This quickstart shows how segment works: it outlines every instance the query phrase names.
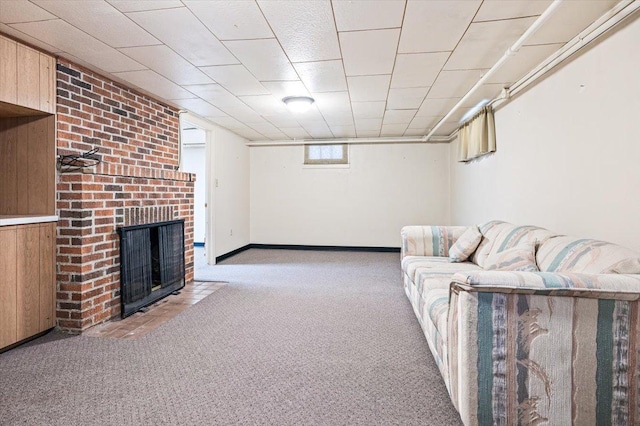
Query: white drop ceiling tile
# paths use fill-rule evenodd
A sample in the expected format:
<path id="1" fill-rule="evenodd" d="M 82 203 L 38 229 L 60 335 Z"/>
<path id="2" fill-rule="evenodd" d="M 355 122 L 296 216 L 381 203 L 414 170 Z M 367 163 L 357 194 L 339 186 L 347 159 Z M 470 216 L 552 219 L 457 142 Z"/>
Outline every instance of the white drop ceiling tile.
<path id="1" fill-rule="evenodd" d="M 290 138 L 284 133 L 280 131 L 278 131 L 274 132 L 264 133 L 264 136 L 274 141 L 278 141 L 289 140 Z"/>
<path id="2" fill-rule="evenodd" d="M 279 129 L 272 124 L 268 122 L 265 121 L 261 123 L 249 123 L 249 126 L 258 132 L 266 136 L 272 137 L 270 136 L 273 134 L 282 133 Z"/>
<path id="3" fill-rule="evenodd" d="M 309 90 L 316 93 L 323 92 L 342 91 L 347 90 L 346 80 L 343 65 L 341 60 L 336 60 L 332 61 L 308 62 L 293 64 L 300 78 Z"/>
<path id="4" fill-rule="evenodd" d="M 0 23 L 17 23 L 56 19 L 56 16 L 27 0 L 14 0 L 10 1 L 4 0 L 0 2 Z"/>
<path id="5" fill-rule="evenodd" d="M 309 134 L 304 128 L 300 127 L 283 127 L 279 129 L 284 133 L 290 138 L 295 139 L 301 139 L 310 138 Z"/>
<path id="6" fill-rule="evenodd" d="M 181 0 L 106 0 L 112 5 L 122 12 L 131 12 L 152 10 L 174 8 L 183 7 Z"/>
<path id="7" fill-rule="evenodd" d="M 289 58 L 293 62 L 304 62 L 339 59 L 341 57 L 331 4 L 329 0 L 303 1 L 273 0 L 257 2 Z M 308 42 L 313 39 L 313 43 Z"/>
<path id="8" fill-rule="evenodd" d="M 348 91 L 342 92 L 315 93 L 311 95 L 315 100 L 315 104 L 322 114 L 326 116 L 326 114 L 347 114 L 351 115 L 351 104 Z"/>
<path id="9" fill-rule="evenodd" d="M 387 28 L 397 28 L 401 27 L 404 13 L 405 1 L 393 0 L 377 0 L 374 7 L 370 2 L 362 1 L 340 0 L 333 0 L 332 2 L 336 24 L 338 31 L 350 31 Z"/>
<path id="10" fill-rule="evenodd" d="M 449 57 L 450 52 L 438 52 L 434 53 L 401 54 L 397 55 L 396 62 L 391 83 L 392 88 L 426 87 L 431 86 Z"/>
<path id="11" fill-rule="evenodd" d="M 404 136 L 423 136 L 427 134 L 428 133 L 428 129 L 424 128 L 413 128 L 409 128 L 408 127 L 404 133 Z"/>
<path id="12" fill-rule="evenodd" d="M 332 138 L 333 135 L 329 127 L 323 122 L 315 122 L 313 123 L 308 123 L 303 125 L 303 127 L 312 138 Z"/>
<path id="13" fill-rule="evenodd" d="M 466 69 L 476 69 L 491 68 L 505 53 L 522 34 L 532 25 L 536 17 L 497 21 L 472 23 L 444 67 L 445 70 Z"/>
<path id="14" fill-rule="evenodd" d="M 486 103 L 498 97 L 503 88 L 503 84 L 482 84 L 461 106 L 461 108 L 468 108 L 477 106 L 480 103 Z"/>
<path id="15" fill-rule="evenodd" d="M 481 3 L 481 0 L 435 1 L 408 0 L 405 12 L 402 34 L 398 51 L 404 53 L 436 52 L 453 50 L 471 22 Z"/>
<path id="16" fill-rule="evenodd" d="M 233 132 L 241 136 L 250 141 L 263 140 L 265 140 L 270 139 L 265 136 L 247 126 L 245 126 L 245 127 L 237 129 L 233 129 Z"/>
<path id="17" fill-rule="evenodd" d="M 182 108 L 184 108 L 194 113 L 203 117 L 223 117 L 228 115 L 222 111 L 204 100 L 199 98 L 194 98 L 192 99 L 174 100 L 173 103 Z"/>
<path id="18" fill-rule="evenodd" d="M 460 97 L 464 96 L 473 85 L 479 80 L 486 70 L 443 70 L 439 75 L 428 93 L 427 98 L 443 98 Z"/>
<path id="19" fill-rule="evenodd" d="M 566 43 L 585 29 L 593 22 L 618 3 L 618 0 L 601 0 L 599 1 L 566 1 L 560 4 L 556 10 L 542 26 L 526 41 L 526 45 L 558 43 Z"/>
<path id="20" fill-rule="evenodd" d="M 416 114 L 417 110 L 413 109 L 414 110 L 389 110 L 385 111 L 384 119 L 382 124 L 409 124 Z"/>
<path id="21" fill-rule="evenodd" d="M 437 117 L 435 116 L 415 116 L 409 125 L 409 128 L 426 129 L 430 128 L 437 123 L 437 122 L 442 116 Z"/>
<path id="22" fill-rule="evenodd" d="M 352 106 L 353 114 L 354 118 L 358 119 L 375 118 L 382 118 L 384 115 L 386 104 L 386 102 L 382 101 L 375 102 L 352 102 Z"/>
<path id="23" fill-rule="evenodd" d="M 446 122 L 441 126 L 440 126 L 434 134 L 434 136 L 448 136 L 452 134 L 457 128 L 458 130 L 459 124 L 456 122 Z"/>
<path id="24" fill-rule="evenodd" d="M 310 96 L 309 92 L 301 81 L 297 80 L 290 81 L 265 81 L 261 84 L 267 89 L 268 93 L 270 93 L 275 97 L 280 100 L 285 97 L 290 96 Z"/>
<path id="25" fill-rule="evenodd" d="M 426 117 L 433 116 L 444 116 L 461 98 L 438 98 L 434 99 L 426 98 L 415 116 L 421 116 Z"/>
<path id="26" fill-rule="evenodd" d="M 528 0 L 485 0 L 474 18 L 474 22 L 487 21 L 493 21 L 524 17 L 537 16 L 541 14 L 551 4 L 552 0 L 538 0 L 534 1 Z"/>
<path id="27" fill-rule="evenodd" d="M 355 119 L 355 127 L 358 132 L 363 131 L 380 131 L 382 124 L 382 119 Z"/>
<path id="28" fill-rule="evenodd" d="M 281 129 L 286 128 L 294 128 L 299 127 L 299 123 L 293 118 L 293 114 L 289 112 L 277 115 L 263 115 L 263 118 L 271 123 L 275 126 Z"/>
<path id="29" fill-rule="evenodd" d="M 242 65 L 226 65 L 207 67 L 200 67 L 201 70 L 227 89 L 230 92 L 237 96 L 246 95 L 259 95 L 271 93 Z"/>
<path id="30" fill-rule="evenodd" d="M 357 134 L 354 126 L 352 125 L 348 125 L 350 126 L 330 126 L 330 129 L 333 134 L 336 138 L 353 138 L 357 137 Z"/>
<path id="31" fill-rule="evenodd" d="M 229 49 L 249 70 L 259 81 L 297 80 L 298 76 L 276 39 L 262 39 L 258 40 L 244 40 L 226 41 L 224 43 Z"/>
<path id="32" fill-rule="evenodd" d="M 151 70 L 143 70 L 141 71 L 134 71 L 113 73 L 116 76 L 146 91 L 168 100 L 177 99 L 183 99 L 194 98 L 193 94 L 179 86 L 162 76 Z"/>
<path id="33" fill-rule="evenodd" d="M 218 84 L 207 84 L 205 85 L 184 85 L 183 87 L 195 95 L 205 100 L 218 108 L 226 108 L 241 107 L 245 105 L 240 100 Z"/>
<path id="34" fill-rule="evenodd" d="M 418 109 L 421 105 L 430 87 L 416 87 L 414 88 L 391 88 L 388 95 L 387 104 L 387 109 Z"/>
<path id="35" fill-rule="evenodd" d="M 390 74 L 393 70 L 398 40 L 400 29 L 383 29 L 381 30 L 374 30 L 339 33 L 340 44 L 341 46 L 345 72 L 347 76 L 369 75 L 380 74 Z"/>
<path id="36" fill-rule="evenodd" d="M 381 129 L 380 136 L 384 137 L 401 136 L 403 135 L 407 128 L 408 124 L 383 124 Z"/>
<path id="37" fill-rule="evenodd" d="M 371 131 L 357 130 L 357 137 L 360 138 L 375 138 L 380 136 L 380 131 Z"/>
<path id="38" fill-rule="evenodd" d="M 213 33 L 219 40 L 233 40 L 248 39 L 271 38 L 274 36 L 258 5 L 252 1 L 216 1 L 186 0 L 182 1 Z"/>
<path id="39" fill-rule="evenodd" d="M 180 8 L 127 13 L 127 15 L 154 36 L 196 66 L 205 66 L 235 64 L 239 62 L 227 49 L 185 6 Z"/>
<path id="40" fill-rule="evenodd" d="M 353 102 L 386 101 L 391 75 L 378 75 L 376 76 L 363 76 L 349 77 L 347 78 L 350 95 Z"/>
<path id="41" fill-rule="evenodd" d="M 319 123 L 326 125 L 324 118 L 315 105 L 314 105 L 306 111 L 302 113 L 292 113 L 292 116 L 297 120 L 299 124 L 306 128 L 307 126 L 312 125 Z"/>
<path id="42" fill-rule="evenodd" d="M 281 115 L 289 114 L 288 110 L 282 101 L 276 97 L 271 95 L 259 95 L 255 96 L 245 96 L 239 97 L 239 99 L 260 114 L 264 116 Z"/>
<path id="43" fill-rule="evenodd" d="M 352 115 L 350 114 L 323 114 L 325 120 L 330 127 L 339 126 L 349 126 L 349 125 L 353 126 L 354 123 Z"/>
<path id="44" fill-rule="evenodd" d="M 37 39 L 46 40 L 48 44 L 60 51 L 66 52 L 90 64 L 107 72 L 119 72 L 145 69 L 145 67 L 121 53 L 62 20 L 51 20 L 28 23 L 12 24 L 13 28 Z"/>
<path id="45" fill-rule="evenodd" d="M 133 22 L 129 18 L 107 2 L 101 1 L 92 1 L 89 6 L 80 6 L 76 0 L 33 0 L 34 3 L 81 30 L 112 47 L 127 47 L 160 44 L 158 40 Z"/>
<path id="46" fill-rule="evenodd" d="M 497 83 L 505 85 L 510 85 L 520 79 L 544 60 L 563 46 L 562 42 L 557 44 L 534 45 L 521 47 L 517 53 L 511 57 L 492 75 L 487 79 L 487 83 Z"/>
<path id="47" fill-rule="evenodd" d="M 158 45 L 156 46 L 146 46 L 126 48 L 119 49 L 119 51 L 143 65 L 153 70 L 179 85 L 200 84 L 210 84 L 215 82 L 201 71 L 165 45 Z"/>
<path id="48" fill-rule="evenodd" d="M 60 52 L 60 49 L 43 42 L 39 39 L 37 39 L 13 28 L 6 24 L 0 23 L 0 32 L 7 35 L 14 37 L 27 43 L 43 50 L 52 53 L 56 53 Z"/>
<path id="49" fill-rule="evenodd" d="M 243 104 L 238 106 L 226 107 L 220 107 L 220 109 L 230 116 L 252 127 L 257 124 L 269 124 L 257 113 L 253 109 Z"/>
<path id="50" fill-rule="evenodd" d="M 248 129 L 248 127 L 239 121 L 232 117 L 225 116 L 223 117 L 206 117 L 211 121 L 221 126 L 230 130 L 243 129 Z"/>

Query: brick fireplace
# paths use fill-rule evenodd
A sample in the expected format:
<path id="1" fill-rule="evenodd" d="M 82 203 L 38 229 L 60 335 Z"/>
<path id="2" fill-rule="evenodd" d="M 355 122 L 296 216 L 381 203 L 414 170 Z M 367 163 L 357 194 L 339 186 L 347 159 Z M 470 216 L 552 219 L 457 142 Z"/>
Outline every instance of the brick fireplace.
<path id="1" fill-rule="evenodd" d="M 193 204 L 195 175 L 177 171 L 179 160 L 179 123 L 178 110 L 65 60 L 59 60 L 57 67 L 57 151 L 59 155 L 77 154 L 97 148 L 101 164 L 57 175 L 57 211 L 60 218 L 57 231 L 57 325 L 64 330 L 76 333 L 120 315 L 120 275 L 118 227 L 179 219 L 185 219 L 185 260 L 186 282 L 193 281 Z"/>

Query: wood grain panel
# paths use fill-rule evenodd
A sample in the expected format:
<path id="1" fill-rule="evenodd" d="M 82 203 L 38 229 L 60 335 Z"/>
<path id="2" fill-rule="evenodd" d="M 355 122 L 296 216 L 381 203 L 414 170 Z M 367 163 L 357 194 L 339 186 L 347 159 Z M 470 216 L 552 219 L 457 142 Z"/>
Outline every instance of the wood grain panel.
<path id="1" fill-rule="evenodd" d="M 24 339 L 40 332 L 40 298 L 39 294 L 40 288 L 40 247 L 39 243 L 40 229 L 39 225 L 23 225 L 17 227 L 17 251 L 18 255 L 17 260 L 17 336 L 18 340 Z"/>
<path id="2" fill-rule="evenodd" d="M 55 326 L 56 283 L 55 278 L 55 223 L 46 223 L 40 225 L 39 230 L 40 238 L 40 290 L 39 294 L 40 300 L 40 310 L 39 314 L 40 320 L 40 331 L 46 330 Z"/>
<path id="3" fill-rule="evenodd" d="M 47 177 L 46 182 L 47 192 L 46 196 L 47 200 L 47 208 L 45 214 L 50 215 L 55 215 L 56 213 L 56 161 L 56 115 L 52 115 L 45 118 L 44 119 L 47 124 L 47 135 L 46 156 L 47 160 L 46 167 L 46 173 Z M 55 101 L 53 107 L 55 110 Z"/>
<path id="4" fill-rule="evenodd" d="M 0 213 L 5 215 L 16 214 L 51 215 L 55 213 L 55 115 L 53 116 L 0 118 Z"/>
<path id="5" fill-rule="evenodd" d="M 27 189 L 26 193 L 28 214 L 49 214 L 49 194 L 54 190 L 46 185 L 48 184 L 49 166 L 53 160 L 48 157 L 48 146 L 50 143 L 48 133 L 49 126 L 46 119 L 29 119 L 27 126 L 28 132 L 28 138 L 26 141 L 27 149 L 29 154 L 28 158 L 22 165 L 22 170 L 19 171 L 19 180 L 27 180 Z"/>
<path id="6" fill-rule="evenodd" d="M 15 104 L 17 101 L 17 43 L 6 38 L 0 36 L 0 101 Z"/>
<path id="7" fill-rule="evenodd" d="M 18 196 L 17 187 L 17 148 L 18 138 L 17 129 L 15 125 L 15 119 L 9 118 L 0 120 L 0 214 L 4 215 L 13 214 L 17 214 L 17 200 Z"/>
<path id="8" fill-rule="evenodd" d="M 40 66 L 39 75 L 40 83 L 39 87 L 40 93 L 40 100 L 39 109 L 46 112 L 55 113 L 55 59 L 51 56 L 41 53 L 40 54 Z"/>
<path id="9" fill-rule="evenodd" d="M 11 214 L 30 214 L 28 201 L 29 189 L 29 176 L 28 178 L 29 168 L 28 163 L 34 159 L 30 157 L 29 146 L 29 118 L 14 118 L 14 125 L 17 136 L 15 149 L 16 151 L 16 171 L 14 177 L 17 190 L 17 196 L 16 203 Z"/>
<path id="10" fill-rule="evenodd" d="M 23 106 L 36 109 L 40 109 L 40 53 L 32 49 L 22 45 L 17 45 L 17 104 Z"/>
<path id="11" fill-rule="evenodd" d="M 2 255 L 0 255 L 0 348 L 10 345 L 17 341 L 17 312 L 16 308 L 17 298 L 17 263 L 16 240 L 16 231 L 15 227 L 4 227 L 0 229 L 0 246 L 2 249 Z"/>

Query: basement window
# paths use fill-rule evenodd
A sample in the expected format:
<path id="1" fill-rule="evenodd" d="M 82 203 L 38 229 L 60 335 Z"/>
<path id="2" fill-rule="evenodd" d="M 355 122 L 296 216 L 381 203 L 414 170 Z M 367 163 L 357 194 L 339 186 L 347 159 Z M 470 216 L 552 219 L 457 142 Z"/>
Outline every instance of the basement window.
<path id="1" fill-rule="evenodd" d="M 304 148 L 305 152 L 304 159 L 304 165 L 343 165 L 348 164 L 348 146 L 345 144 L 321 144 L 317 145 L 305 145 Z"/>

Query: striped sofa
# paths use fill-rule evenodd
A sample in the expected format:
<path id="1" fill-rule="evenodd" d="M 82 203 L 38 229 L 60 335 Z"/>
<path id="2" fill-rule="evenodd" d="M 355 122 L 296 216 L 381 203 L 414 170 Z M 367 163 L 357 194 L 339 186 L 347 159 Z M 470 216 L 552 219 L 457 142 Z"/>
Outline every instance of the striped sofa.
<path id="1" fill-rule="evenodd" d="M 539 425 L 640 425 L 640 313 L 640 255 L 616 245 L 600 241 L 566 237 L 535 226 L 516 226 L 502 221 L 492 221 L 477 227 L 482 235 L 479 245 L 467 262 L 451 263 L 448 250 L 469 227 L 443 226 L 407 226 L 402 229 L 402 267 L 405 290 L 426 337 L 455 407 L 466 425 Z M 534 242 L 537 271 L 487 270 L 487 258 L 527 242 Z"/>

